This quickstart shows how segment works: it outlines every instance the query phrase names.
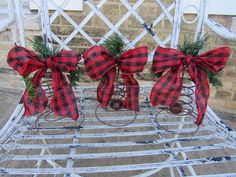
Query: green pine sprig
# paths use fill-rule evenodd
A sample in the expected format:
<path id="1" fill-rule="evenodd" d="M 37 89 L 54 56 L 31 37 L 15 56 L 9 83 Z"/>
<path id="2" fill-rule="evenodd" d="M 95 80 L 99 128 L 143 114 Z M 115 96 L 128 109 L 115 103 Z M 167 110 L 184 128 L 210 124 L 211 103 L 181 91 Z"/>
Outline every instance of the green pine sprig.
<path id="1" fill-rule="evenodd" d="M 213 87 L 218 88 L 222 88 L 223 86 L 223 84 L 221 80 L 223 76 L 223 71 L 220 71 L 216 73 L 214 73 L 206 69 L 203 69 L 206 73 L 208 77 L 209 81 L 209 82 Z"/>
<path id="2" fill-rule="evenodd" d="M 199 54 L 200 50 L 202 50 L 204 46 L 205 46 L 207 41 L 209 37 L 205 35 L 206 36 L 204 36 L 199 40 L 194 42 L 190 42 L 187 38 L 185 38 L 183 44 L 177 46 L 178 50 L 185 54 L 185 56 L 191 56 L 189 55 L 196 56 Z"/>
<path id="3" fill-rule="evenodd" d="M 33 50 L 39 55 L 40 59 L 44 60 L 50 57 L 50 56 L 54 56 L 57 52 L 57 50 L 50 50 L 46 45 L 42 37 L 40 36 L 36 36 L 32 39 L 29 39 L 29 40 L 32 45 Z"/>
<path id="4" fill-rule="evenodd" d="M 199 55 L 199 52 L 203 49 L 206 44 L 207 41 L 209 37 L 205 35 L 200 40 L 193 42 L 191 42 L 185 38 L 183 44 L 177 46 L 178 50 L 180 51 L 187 56 L 191 56 L 189 55 L 195 56 Z M 206 69 L 202 68 L 204 72 L 206 72 L 209 82 L 213 87 L 218 88 L 222 87 L 223 85 L 221 80 L 222 78 L 222 71 L 215 73 L 212 72 Z"/>
<path id="5" fill-rule="evenodd" d="M 35 97 L 36 93 L 36 91 L 32 83 L 32 77 L 29 77 L 29 75 L 25 75 L 27 76 L 23 76 L 23 80 L 25 84 L 26 88 L 27 92 L 28 90 L 30 100 L 31 100 Z"/>
<path id="6" fill-rule="evenodd" d="M 71 71 L 68 76 L 68 79 L 69 81 L 72 86 L 76 86 L 78 84 L 75 82 L 79 82 L 81 80 L 82 74 L 80 70 L 80 69 L 75 70 L 77 71 Z"/>
<path id="7" fill-rule="evenodd" d="M 113 35 L 109 38 L 104 41 L 102 45 L 103 46 L 109 51 L 112 56 L 117 56 L 121 55 L 124 51 L 125 47 L 125 44 L 122 38 L 122 37 L 115 33 L 114 35 Z"/>

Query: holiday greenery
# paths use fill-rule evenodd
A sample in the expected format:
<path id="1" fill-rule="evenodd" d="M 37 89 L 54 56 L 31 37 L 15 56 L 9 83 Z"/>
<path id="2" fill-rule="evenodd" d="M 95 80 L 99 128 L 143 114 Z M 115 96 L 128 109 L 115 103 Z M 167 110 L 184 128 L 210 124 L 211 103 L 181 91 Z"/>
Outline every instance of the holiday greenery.
<path id="1" fill-rule="evenodd" d="M 24 80 L 26 87 L 27 92 L 28 90 L 29 98 L 32 100 L 33 99 L 36 93 L 36 91 L 34 87 L 33 86 L 32 81 L 32 77 L 30 77 L 27 75 L 25 76 L 23 76 L 23 82 Z"/>
<path id="2" fill-rule="evenodd" d="M 82 72 L 78 66 L 78 69 L 75 71 L 71 71 L 68 76 L 68 79 L 70 83 L 72 86 L 76 86 L 76 82 L 79 82 L 81 77 L 82 77 Z"/>
<path id="3" fill-rule="evenodd" d="M 124 52 L 125 48 L 125 44 L 123 40 L 119 35 L 115 33 L 115 34 L 108 39 L 105 40 L 102 45 L 103 46 L 109 51 L 112 56 L 117 56 L 121 55 Z"/>
<path id="4" fill-rule="evenodd" d="M 186 38 L 184 40 L 183 44 L 177 46 L 178 50 L 185 54 L 185 56 L 195 56 L 199 55 L 200 50 L 202 50 L 206 43 L 208 39 L 208 36 L 203 36 L 199 41 L 191 42 Z"/>
<path id="5" fill-rule="evenodd" d="M 29 40 L 32 45 L 33 50 L 39 55 L 40 59 L 44 60 L 45 59 L 49 58 L 49 57 L 54 55 L 58 52 L 55 50 L 49 50 L 45 43 L 44 44 L 44 39 L 43 41 L 42 37 L 38 36 L 33 37 L 35 38 Z"/>
<path id="6" fill-rule="evenodd" d="M 208 70 L 204 69 L 203 69 L 206 73 L 208 77 L 209 81 L 209 82 L 213 87 L 218 88 L 223 87 L 222 81 L 221 81 L 223 74 L 223 72 L 222 71 L 215 73 L 212 72 Z"/>
<path id="7" fill-rule="evenodd" d="M 182 45 L 178 45 L 178 50 L 180 51 L 187 56 L 195 56 L 199 55 L 199 53 L 203 48 L 205 46 L 208 39 L 208 36 L 203 36 L 200 40 L 193 42 L 191 42 L 185 38 L 185 39 Z M 208 77 L 209 81 L 210 84 L 214 87 L 218 88 L 223 86 L 222 82 L 221 81 L 222 75 L 222 71 L 215 73 L 212 72 L 206 69 L 201 68 L 206 72 L 206 73 Z"/>

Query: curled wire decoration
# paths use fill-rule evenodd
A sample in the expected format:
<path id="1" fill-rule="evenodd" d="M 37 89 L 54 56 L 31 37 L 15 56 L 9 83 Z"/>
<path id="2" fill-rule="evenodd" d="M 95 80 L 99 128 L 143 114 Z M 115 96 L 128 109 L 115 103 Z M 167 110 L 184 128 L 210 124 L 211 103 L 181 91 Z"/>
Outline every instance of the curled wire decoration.
<path id="1" fill-rule="evenodd" d="M 34 20 L 38 18 L 40 14 L 42 5 L 41 4 L 43 3 L 40 4 L 34 0 L 25 0 L 21 3 L 20 8 L 20 12 L 24 18 L 30 20 Z M 26 15 L 24 11 L 24 6 L 29 3 L 30 3 L 36 6 L 38 10 L 37 14 L 31 15 L 32 14 L 27 15 L 29 14 Z"/>
<path id="2" fill-rule="evenodd" d="M 161 125 L 158 120 L 160 114 L 165 112 L 170 115 L 183 117 L 187 116 L 191 118 L 195 121 L 197 118 L 197 113 L 195 112 L 193 104 L 194 104 L 194 97 L 193 99 L 194 94 L 194 90 L 195 86 L 192 82 L 191 78 L 188 75 L 187 68 L 185 67 L 182 72 L 182 78 L 183 84 L 181 94 L 178 100 L 173 103 L 169 106 L 164 107 L 160 107 L 155 116 L 154 121 L 159 129 L 162 129 L 169 133 L 183 135 L 194 135 L 199 129 L 198 125 L 196 128 L 196 129 L 190 132 L 179 132 L 171 130 Z M 180 124 L 181 126 L 181 121 Z"/>
<path id="3" fill-rule="evenodd" d="M 188 24 L 192 24 L 196 22 L 198 20 L 199 16 L 199 11 L 198 7 L 197 7 L 194 5 L 188 5 L 184 7 L 182 11 L 181 16 L 183 21 Z M 190 8 L 195 9 L 196 10 L 196 14 L 197 16 L 192 20 L 187 20 L 184 15 L 187 9 L 189 9 Z"/>
<path id="4" fill-rule="evenodd" d="M 108 106 L 104 109 L 102 107 L 100 103 L 96 106 L 95 111 L 95 115 L 98 121 L 103 124 L 106 125 L 113 127 L 123 127 L 128 125 L 132 123 L 136 120 L 137 116 L 137 112 L 135 110 L 134 113 L 133 118 L 125 123 L 122 124 L 122 123 L 117 124 L 109 123 L 109 121 L 106 121 L 102 119 L 103 116 L 98 114 L 99 110 L 102 110 L 106 112 L 107 113 L 112 113 L 120 111 L 127 112 L 129 112 L 125 109 L 122 109 L 123 107 L 125 97 L 126 89 L 122 78 L 118 68 L 116 70 L 116 76 L 114 84 L 114 93 Z"/>
<path id="5" fill-rule="evenodd" d="M 49 105 L 47 105 L 47 107 L 45 111 L 37 116 L 37 118 L 35 122 L 35 129 L 39 130 L 45 128 L 49 128 L 48 126 L 46 127 L 41 126 L 39 121 L 43 119 L 46 122 L 50 123 L 55 122 L 57 122 L 65 118 L 65 116 L 57 116 L 57 118 L 54 117 L 56 116 L 50 116 L 53 115 L 53 111 L 51 110 Z M 52 72 L 48 71 L 45 73 L 45 77 L 42 79 L 41 83 L 42 89 L 43 87 L 45 91 L 48 99 L 48 102 L 51 102 L 54 92 L 52 88 L 52 84 L 51 73 Z M 74 121 L 75 125 L 73 126 L 64 126 L 63 125 L 62 130 L 66 130 L 64 131 L 56 134 L 62 134 L 70 132 L 76 129 L 79 129 L 83 123 L 85 119 L 85 116 L 83 112 L 81 111 L 79 111 L 79 119 L 76 121 Z"/>

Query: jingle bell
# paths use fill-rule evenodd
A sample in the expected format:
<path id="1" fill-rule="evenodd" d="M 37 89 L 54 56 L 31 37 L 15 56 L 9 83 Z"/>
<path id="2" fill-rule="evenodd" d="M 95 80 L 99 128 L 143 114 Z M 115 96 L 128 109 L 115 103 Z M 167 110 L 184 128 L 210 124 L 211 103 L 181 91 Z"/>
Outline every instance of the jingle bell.
<path id="1" fill-rule="evenodd" d="M 170 112 L 174 114 L 178 114 L 182 112 L 183 109 L 183 105 L 181 103 L 177 102 L 176 102 L 170 105 Z"/>
<path id="2" fill-rule="evenodd" d="M 110 102 L 109 106 L 115 110 L 118 110 L 122 108 L 123 106 L 123 101 L 119 99 L 112 99 Z"/>

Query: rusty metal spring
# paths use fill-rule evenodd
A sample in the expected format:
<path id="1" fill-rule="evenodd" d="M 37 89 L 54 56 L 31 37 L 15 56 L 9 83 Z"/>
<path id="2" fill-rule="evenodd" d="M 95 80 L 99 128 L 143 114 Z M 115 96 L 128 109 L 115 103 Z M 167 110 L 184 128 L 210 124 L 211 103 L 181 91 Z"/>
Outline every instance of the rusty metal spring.
<path id="1" fill-rule="evenodd" d="M 192 80 L 188 75 L 187 68 L 185 67 L 182 72 L 182 78 L 183 84 L 180 98 L 175 102 L 170 105 L 171 106 L 166 107 L 162 107 L 160 108 L 161 110 L 156 113 L 154 121 L 157 124 L 158 128 L 162 129 L 168 132 L 173 134 L 186 135 L 186 134 L 189 135 L 189 134 L 194 135 L 199 129 L 198 125 L 196 129 L 196 130 L 186 133 L 181 133 L 171 130 L 170 130 L 159 124 L 158 119 L 159 114 L 165 111 L 167 113 L 171 115 L 186 116 L 188 116 L 196 120 L 197 116 L 197 114 L 194 110 L 194 105 L 193 107 L 194 101 L 194 97 L 193 99 L 195 85 L 190 85 L 188 84 L 192 82 Z"/>
<path id="2" fill-rule="evenodd" d="M 123 79 L 120 73 L 118 68 L 116 68 L 116 76 L 114 84 L 114 95 L 113 95 L 111 100 L 109 104 L 109 107 L 113 109 L 109 109 L 108 107 L 104 109 L 106 112 L 110 112 L 117 111 L 121 110 L 123 106 L 123 102 L 125 97 L 126 89 L 124 84 Z M 102 108 L 100 102 L 96 107 L 95 111 L 95 115 L 98 121 L 102 123 L 103 124 L 114 127 L 121 127 L 126 126 L 132 123 L 136 120 L 137 116 L 137 112 L 135 111 L 134 110 L 134 115 L 133 119 L 132 119 L 126 123 L 122 124 L 112 124 L 107 122 L 103 120 L 102 120 L 100 116 L 98 116 L 98 109 Z"/>
<path id="3" fill-rule="evenodd" d="M 52 84 L 51 73 L 52 72 L 48 71 L 44 73 L 46 74 L 45 75 L 43 79 L 42 77 L 41 85 L 44 89 L 46 93 L 48 100 L 49 104 L 51 102 L 54 92 L 52 88 Z M 64 116 L 56 116 L 59 118 L 49 118 L 49 115 L 53 113 L 48 104 L 44 112 L 38 115 L 36 120 L 35 123 L 35 128 L 39 130 L 43 127 L 41 127 L 39 126 L 39 122 L 42 118 L 43 119 L 47 122 L 56 122 L 66 117 Z M 80 128 L 82 124 L 84 121 L 85 117 L 83 112 L 79 111 L 79 118 L 76 123 L 76 126 L 72 126 L 64 127 L 62 128 L 67 130 L 59 134 L 63 134 L 74 130 Z"/>

